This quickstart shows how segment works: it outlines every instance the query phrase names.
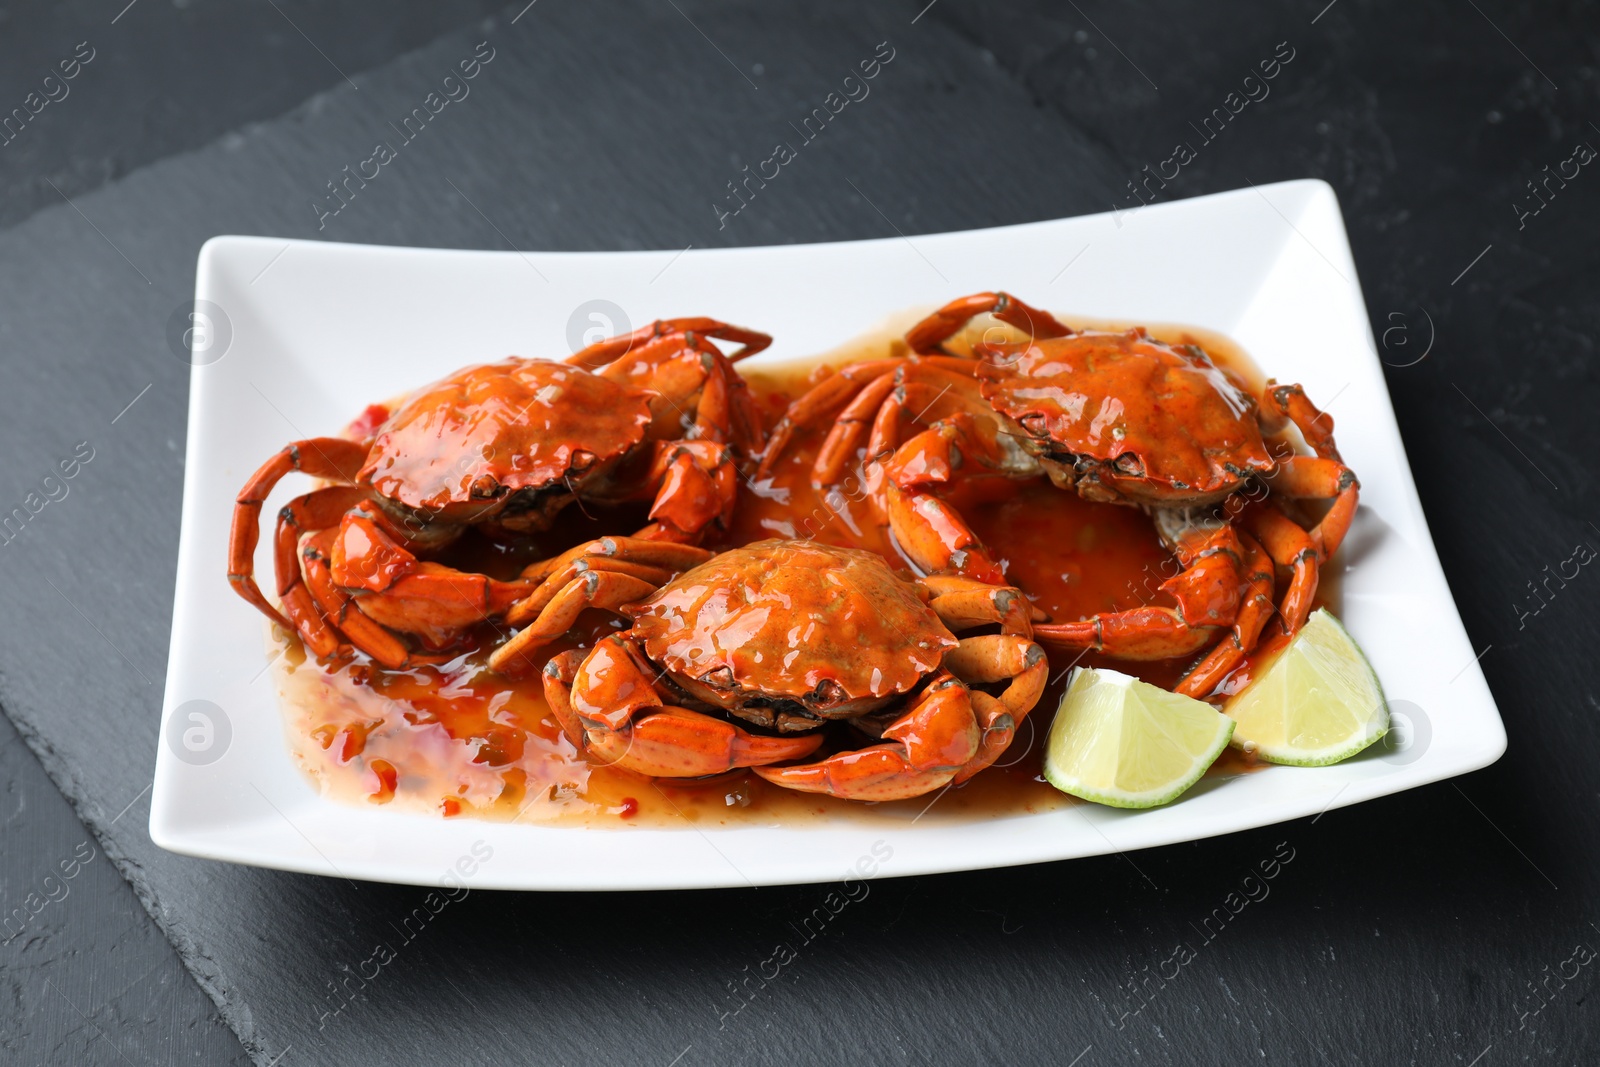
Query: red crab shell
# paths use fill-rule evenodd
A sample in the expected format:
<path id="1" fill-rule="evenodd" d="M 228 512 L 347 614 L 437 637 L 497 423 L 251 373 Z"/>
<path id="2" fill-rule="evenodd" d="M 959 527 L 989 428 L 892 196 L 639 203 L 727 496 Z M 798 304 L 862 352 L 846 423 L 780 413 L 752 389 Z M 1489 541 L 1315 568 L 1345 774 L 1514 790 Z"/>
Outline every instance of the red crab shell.
<path id="1" fill-rule="evenodd" d="M 648 393 L 562 363 L 512 357 L 500 362 L 467 367 L 413 393 L 379 428 L 358 480 L 371 486 L 379 495 L 411 508 L 446 515 L 464 505 L 479 509 L 523 490 L 545 488 L 627 453 L 642 441 L 651 419 Z"/>
<path id="2" fill-rule="evenodd" d="M 1254 399 L 1195 346 L 1172 347 L 1149 337 L 1141 328 L 1120 333 L 1090 332 L 1011 345 L 989 345 L 980 372 L 983 397 L 1032 435 L 1023 444 L 1045 461 L 1053 479 L 1092 499 L 1181 507 L 1211 504 L 1234 492 L 1249 475 L 1270 473 L 1276 466 L 1263 440 Z"/>
<path id="3" fill-rule="evenodd" d="M 667 670 L 678 685 L 697 698 L 738 715 L 787 731 L 814 728 L 823 719 L 859 717 L 914 687 L 937 667 L 957 641 L 910 583 L 896 576 L 881 557 L 869 552 L 814 543 L 773 540 L 731 549 L 684 573 L 634 609 L 633 635 L 649 659 Z"/>

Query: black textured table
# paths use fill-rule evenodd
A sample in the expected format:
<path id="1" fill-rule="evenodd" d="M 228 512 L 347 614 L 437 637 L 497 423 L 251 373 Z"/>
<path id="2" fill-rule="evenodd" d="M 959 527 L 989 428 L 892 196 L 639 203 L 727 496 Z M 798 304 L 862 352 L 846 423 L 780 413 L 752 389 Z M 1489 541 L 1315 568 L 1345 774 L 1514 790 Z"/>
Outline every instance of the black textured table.
<path id="1" fill-rule="evenodd" d="M 9 1064 L 914 1062 L 1588 1064 L 1600 1058 L 1591 997 L 1597 986 L 1600 689 L 1590 672 L 1600 575 L 1546 582 L 1579 544 L 1600 547 L 1596 478 L 1600 178 L 1588 161 L 1600 146 L 1600 9 L 1580 2 L 1525 12 L 1506 2 L 1161 3 L 981 6 L 966 0 L 896 5 L 715 3 L 360 5 L 73 2 L 0 11 L 0 406 L 0 513 L 23 504 L 82 442 L 95 457 L 0 544 L 0 966 L 0 1061 Z M 1484 773 L 1279 827 L 1118 857 L 951 876 L 878 880 L 772 979 L 759 971 L 821 887 L 637 895 L 473 894 L 441 913 L 376 980 L 352 971 L 424 891 L 232 867 L 165 854 L 145 833 L 170 617 L 189 370 L 167 347 L 167 318 L 191 292 L 198 245 L 221 231 L 469 248 L 670 249 L 910 234 L 1026 221 L 1166 199 L 1308 175 L 1338 190 L 1412 464 L 1444 566 L 1511 735 L 1508 755 Z M 722 218 L 725 187 L 883 42 L 896 56 L 872 87 L 741 213 Z M 472 88 L 338 215 L 326 214 L 326 189 L 483 41 L 495 54 Z M 1213 938 L 1197 928 L 1262 863 L 1277 876 Z M 1245 79 L 1276 61 L 1270 84 Z"/>

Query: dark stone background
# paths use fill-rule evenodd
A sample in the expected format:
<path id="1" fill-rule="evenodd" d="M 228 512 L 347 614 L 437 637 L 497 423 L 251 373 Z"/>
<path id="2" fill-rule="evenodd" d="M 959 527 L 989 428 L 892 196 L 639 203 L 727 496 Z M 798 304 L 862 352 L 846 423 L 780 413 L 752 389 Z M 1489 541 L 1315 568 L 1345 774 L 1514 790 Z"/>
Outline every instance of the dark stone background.
<path id="1" fill-rule="evenodd" d="M 1589 673 L 1599 578 L 1586 569 L 1535 616 L 1527 587 L 1600 533 L 1593 471 L 1600 178 L 1588 166 L 1533 217 L 1526 183 L 1586 142 L 1600 148 L 1596 5 L 1439 2 L 1025 4 L 812 4 L 791 9 L 728 3 L 352 4 L 80 1 L 0 10 L 0 111 L 9 111 L 81 40 L 97 49 L 67 96 L 0 149 L 0 502 L 18 501 L 75 441 L 91 440 L 97 459 L 1 556 L 0 909 L 9 912 L 77 850 L 94 855 L 0 955 L 0 1062 L 20 1064 L 518 1062 L 791 1062 L 1366 1063 L 1594 1063 L 1594 966 L 1569 963 L 1599 948 L 1595 684 Z M 475 894 L 448 910 L 330 1025 L 317 1029 L 319 997 L 421 893 L 179 859 L 153 847 L 144 829 L 169 620 L 188 370 L 165 349 L 165 318 L 192 289 L 195 250 L 218 231 L 316 236 L 308 201 L 481 39 L 498 50 L 466 101 L 322 232 L 330 239 L 493 248 L 663 248 L 885 236 L 939 231 L 1106 209 L 1143 165 L 1153 165 L 1282 41 L 1296 59 L 1165 191 L 1172 198 L 1294 177 L 1321 176 L 1339 191 L 1412 465 L 1445 567 L 1512 738 L 1506 758 L 1478 775 L 1280 827 L 1117 857 L 974 874 L 880 881 L 739 1012 L 737 988 L 820 897 L 817 887 L 619 896 Z M 885 38 L 898 53 L 875 87 L 746 211 L 720 232 L 710 206 L 726 181 Z M 1207 945 L 1194 927 L 1284 841 L 1294 854 L 1271 888 Z M 1200 951 L 1159 993 L 1152 976 L 1181 940 Z"/>

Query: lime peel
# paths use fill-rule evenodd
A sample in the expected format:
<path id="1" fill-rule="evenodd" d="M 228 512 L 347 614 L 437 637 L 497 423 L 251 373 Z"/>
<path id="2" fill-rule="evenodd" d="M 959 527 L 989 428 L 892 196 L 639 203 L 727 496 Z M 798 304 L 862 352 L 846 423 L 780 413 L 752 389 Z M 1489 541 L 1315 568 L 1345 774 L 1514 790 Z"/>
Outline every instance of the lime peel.
<path id="1" fill-rule="evenodd" d="M 1309 767 L 1335 764 L 1364 750 L 1384 736 L 1389 727 L 1389 711 L 1377 676 L 1350 635 L 1331 613 L 1318 608 L 1284 648 L 1257 675 L 1254 681 L 1227 702 L 1224 711 L 1239 724 L 1230 743 L 1267 762 Z"/>
<path id="2" fill-rule="evenodd" d="M 1168 691 L 1112 669 L 1077 668 L 1061 700 L 1047 742 L 1044 764 L 1045 778 L 1058 789 L 1083 799 L 1120 808 L 1148 808 L 1171 802 L 1191 787 L 1220 755 L 1235 730 L 1235 722 L 1203 702 Z"/>

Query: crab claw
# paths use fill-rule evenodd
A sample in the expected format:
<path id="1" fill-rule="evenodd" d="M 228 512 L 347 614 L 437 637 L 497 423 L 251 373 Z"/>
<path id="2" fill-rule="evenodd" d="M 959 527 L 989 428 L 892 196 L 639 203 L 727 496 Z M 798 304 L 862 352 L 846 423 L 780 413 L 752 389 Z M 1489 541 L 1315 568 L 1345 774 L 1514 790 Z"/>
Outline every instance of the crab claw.
<path id="1" fill-rule="evenodd" d="M 890 531 L 897 545 L 924 573 L 949 572 L 992 585 L 1005 585 L 1004 573 L 965 521 L 949 504 L 932 494 L 918 489 L 902 490 L 890 482 L 883 487 Z"/>
<path id="2" fill-rule="evenodd" d="M 823 741 L 820 735 L 784 738 L 758 736 L 728 722 L 684 708 L 664 706 L 631 722 L 619 730 L 589 727 L 586 738 L 586 756 L 596 763 L 613 764 L 651 777 L 686 778 L 717 774 L 741 767 L 756 767 L 759 774 L 761 765 L 810 756 Z"/>
<path id="3" fill-rule="evenodd" d="M 797 791 L 825 793 L 846 799 L 870 801 L 898 800 L 919 796 L 947 785 L 980 750 L 981 733 L 967 688 L 947 674 L 931 683 L 914 706 L 882 732 L 888 743 L 830 756 L 816 763 L 786 767 L 757 767 L 754 772 L 771 783 Z"/>
<path id="4" fill-rule="evenodd" d="M 834 755 L 815 763 L 784 767 L 756 767 L 755 773 L 773 784 L 796 791 L 822 793 L 846 799 L 866 801 L 888 801 L 917 797 L 949 784 L 956 774 L 955 769 L 915 770 L 899 744 L 887 744 Z"/>
<path id="5" fill-rule="evenodd" d="M 692 710 L 658 703 L 659 695 L 637 668 L 627 643 L 620 637 L 611 637 L 586 656 L 581 650 L 566 651 L 550 660 L 542 673 L 546 700 L 567 737 L 589 761 L 601 765 L 613 765 L 652 777 L 683 778 L 720 774 L 733 769 L 803 758 L 813 753 L 822 741 L 821 735 L 787 738 L 757 736 L 728 722 Z M 573 698 L 574 680 L 590 665 L 620 686 L 621 697 L 603 709 L 592 708 L 587 696 L 575 702 L 581 707 L 593 709 L 593 715 L 580 715 Z"/>
<path id="6" fill-rule="evenodd" d="M 1080 620 L 1038 625 L 1033 628 L 1035 639 L 1051 648 L 1069 651 L 1084 650 L 1099 652 L 1113 658 L 1135 661 L 1147 661 L 1191 656 L 1215 640 L 1217 627 L 1203 625 L 1191 625 L 1174 609 L 1149 605 Z"/>

